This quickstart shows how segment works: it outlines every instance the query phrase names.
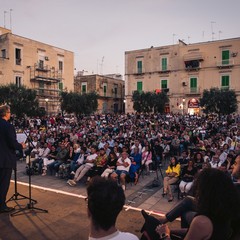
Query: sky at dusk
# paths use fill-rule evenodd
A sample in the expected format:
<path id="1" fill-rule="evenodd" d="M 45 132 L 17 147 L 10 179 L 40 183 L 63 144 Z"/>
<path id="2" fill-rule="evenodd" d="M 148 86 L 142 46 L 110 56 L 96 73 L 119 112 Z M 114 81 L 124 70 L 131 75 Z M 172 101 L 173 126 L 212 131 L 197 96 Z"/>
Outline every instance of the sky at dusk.
<path id="1" fill-rule="evenodd" d="M 106 74 L 119 73 L 124 75 L 124 53 L 127 51 L 167 45 L 176 44 L 179 38 L 187 43 L 195 43 L 230 38 L 240 37 L 240 0 L 133 0 L 0 0 L 0 26 L 12 29 L 13 34 L 18 35 L 35 40 L 74 52 L 75 65 L 76 71 L 86 71 L 85 74 Z"/>

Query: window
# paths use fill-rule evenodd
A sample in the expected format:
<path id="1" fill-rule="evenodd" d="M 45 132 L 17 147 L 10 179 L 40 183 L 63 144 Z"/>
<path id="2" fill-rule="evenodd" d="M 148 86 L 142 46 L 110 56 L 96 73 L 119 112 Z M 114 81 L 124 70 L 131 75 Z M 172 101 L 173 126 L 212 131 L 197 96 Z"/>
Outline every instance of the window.
<path id="1" fill-rule="evenodd" d="M 2 49 L 1 52 L 1 56 L 2 58 L 6 58 L 6 49 Z"/>
<path id="2" fill-rule="evenodd" d="M 229 89 L 229 76 L 227 75 L 223 76 L 221 78 L 221 88 L 224 89 Z"/>
<path id="3" fill-rule="evenodd" d="M 19 87 L 21 86 L 21 82 L 22 78 L 20 76 L 16 76 L 15 79 L 16 86 Z"/>
<path id="4" fill-rule="evenodd" d="M 15 55 L 16 65 L 21 65 L 21 49 L 17 48 L 15 50 Z"/>
<path id="5" fill-rule="evenodd" d="M 86 93 L 86 85 L 84 83 L 82 86 L 82 93 Z"/>
<path id="6" fill-rule="evenodd" d="M 37 66 L 41 69 L 44 69 L 44 61 L 43 60 L 39 60 L 39 66 Z"/>
<path id="7" fill-rule="evenodd" d="M 142 92 L 143 86 L 142 87 L 142 82 L 137 82 L 137 90 L 138 92 Z"/>
<path id="8" fill-rule="evenodd" d="M 161 69 L 162 71 L 166 71 L 167 69 L 167 58 L 162 58 L 161 65 Z"/>
<path id="9" fill-rule="evenodd" d="M 137 73 L 140 74 L 143 72 L 142 69 L 142 61 L 137 61 Z"/>
<path id="10" fill-rule="evenodd" d="M 197 78 L 190 78 L 190 92 L 192 93 L 196 93 L 197 91 Z"/>
<path id="11" fill-rule="evenodd" d="M 104 85 L 104 89 L 103 87 L 104 92 L 104 96 L 106 96 L 107 90 L 107 85 Z"/>
<path id="12" fill-rule="evenodd" d="M 44 94 L 44 82 L 40 81 L 39 84 L 39 94 Z"/>
<path id="13" fill-rule="evenodd" d="M 195 69 L 200 67 L 200 63 L 199 60 L 194 60 L 190 61 L 185 61 L 185 68 L 188 69 Z"/>
<path id="14" fill-rule="evenodd" d="M 228 65 L 229 64 L 229 60 L 230 54 L 229 50 L 223 50 L 222 53 L 222 65 Z"/>
<path id="15" fill-rule="evenodd" d="M 161 89 L 167 89 L 168 88 L 167 84 L 167 80 L 161 80 Z"/>
<path id="16" fill-rule="evenodd" d="M 59 61 L 59 70 L 61 70 L 62 72 L 63 68 L 63 61 Z"/>
<path id="17" fill-rule="evenodd" d="M 61 82 L 59 82 L 59 90 L 62 91 L 63 89 L 63 83 Z"/>

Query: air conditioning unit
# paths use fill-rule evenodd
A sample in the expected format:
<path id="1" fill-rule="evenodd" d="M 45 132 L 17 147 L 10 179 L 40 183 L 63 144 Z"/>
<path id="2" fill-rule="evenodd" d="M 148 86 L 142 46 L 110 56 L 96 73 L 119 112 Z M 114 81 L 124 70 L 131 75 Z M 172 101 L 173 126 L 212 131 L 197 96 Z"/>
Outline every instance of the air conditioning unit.
<path id="1" fill-rule="evenodd" d="M 187 86 L 186 82 L 182 82 L 182 86 Z"/>
<path id="2" fill-rule="evenodd" d="M 45 60 L 48 61 L 50 59 L 46 56 L 45 55 Z"/>

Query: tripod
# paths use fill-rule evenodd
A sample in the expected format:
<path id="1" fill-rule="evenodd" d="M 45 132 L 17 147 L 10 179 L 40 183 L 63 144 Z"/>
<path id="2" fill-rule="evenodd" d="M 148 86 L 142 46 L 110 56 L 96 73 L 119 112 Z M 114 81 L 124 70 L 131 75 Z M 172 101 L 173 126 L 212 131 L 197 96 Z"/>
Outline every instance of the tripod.
<path id="1" fill-rule="evenodd" d="M 32 169 L 30 156 L 31 154 L 32 149 L 34 148 L 34 144 L 32 142 L 30 138 L 24 130 L 24 133 L 27 137 L 28 143 L 32 146 L 29 149 L 28 156 L 27 154 L 28 159 L 28 163 L 29 175 L 28 173 L 29 179 L 29 197 L 26 198 L 30 200 L 29 201 L 25 208 L 20 208 L 19 210 L 15 211 L 11 214 L 11 216 L 20 215 L 20 213 L 26 210 L 33 210 L 31 211 L 37 210 L 41 212 L 48 213 L 48 210 L 43 209 L 34 207 L 34 203 L 35 205 L 37 202 L 36 200 L 32 199 L 31 179 L 32 172 L 31 169 Z M 16 179 L 16 175 L 15 173 L 15 177 Z M 15 186 L 16 188 L 16 183 Z"/>
<path id="2" fill-rule="evenodd" d="M 150 188 L 157 187 L 161 186 L 161 183 L 159 177 L 158 170 L 160 173 L 163 181 L 164 178 L 161 167 L 159 161 L 158 162 L 156 158 L 155 160 L 156 168 L 155 174 L 156 172 L 156 177 L 153 181 L 151 185 L 149 186 Z"/>
<path id="3" fill-rule="evenodd" d="M 19 193 L 18 194 L 17 187 L 17 169 L 15 166 L 14 171 L 14 193 L 7 201 L 7 202 L 11 201 L 15 201 L 17 203 L 16 201 L 25 199 L 29 199 L 28 197 L 23 195 Z M 34 200 L 33 200 L 33 201 L 37 202 Z"/>

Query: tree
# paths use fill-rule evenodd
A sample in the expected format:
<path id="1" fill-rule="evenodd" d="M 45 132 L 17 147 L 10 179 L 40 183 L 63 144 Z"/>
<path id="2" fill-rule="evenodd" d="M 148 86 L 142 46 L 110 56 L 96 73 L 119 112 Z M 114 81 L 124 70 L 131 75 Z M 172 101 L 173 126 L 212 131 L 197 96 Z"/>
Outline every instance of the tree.
<path id="1" fill-rule="evenodd" d="M 19 86 L 19 87 L 14 84 L 8 84 L 10 85 L 6 85 L 0 86 L 0 103 L 3 104 L 8 104 L 11 106 L 11 110 L 13 114 L 14 114 L 18 117 L 23 117 L 24 115 L 31 116 L 38 116 L 41 114 L 45 114 L 45 110 L 44 112 L 40 107 L 39 109 L 39 103 L 36 95 L 36 91 L 35 90 L 29 89 L 24 86 Z"/>
<path id="2" fill-rule="evenodd" d="M 232 90 L 227 90 L 216 88 L 212 88 L 209 90 L 204 90 L 202 98 L 200 98 L 200 105 L 203 109 L 203 112 L 207 114 L 212 113 L 217 113 L 218 115 L 223 114 L 223 115 L 228 114 L 230 114 L 237 111 L 237 98 L 235 92 Z"/>
<path id="3" fill-rule="evenodd" d="M 169 101 L 169 99 L 166 93 L 164 92 L 159 93 L 151 92 L 141 92 L 135 91 L 133 94 L 132 99 L 133 103 L 133 107 L 136 112 L 143 112 L 148 113 L 152 112 L 159 113 L 163 113 L 164 111 L 165 106 Z"/>
<path id="4" fill-rule="evenodd" d="M 93 92 L 86 94 L 80 95 L 82 94 L 72 92 L 68 93 L 66 92 L 62 92 L 61 95 L 61 105 L 62 111 L 66 111 L 68 113 L 76 113 L 74 114 L 78 117 L 82 114 L 90 114 L 96 111 L 98 106 L 98 100 L 97 102 L 98 96 L 95 92 Z"/>
<path id="5" fill-rule="evenodd" d="M 165 106 L 168 102 L 169 104 L 169 99 L 166 93 L 164 92 L 160 92 L 162 93 L 155 93 L 153 96 L 154 112 L 155 113 L 164 113 L 165 109 Z"/>

